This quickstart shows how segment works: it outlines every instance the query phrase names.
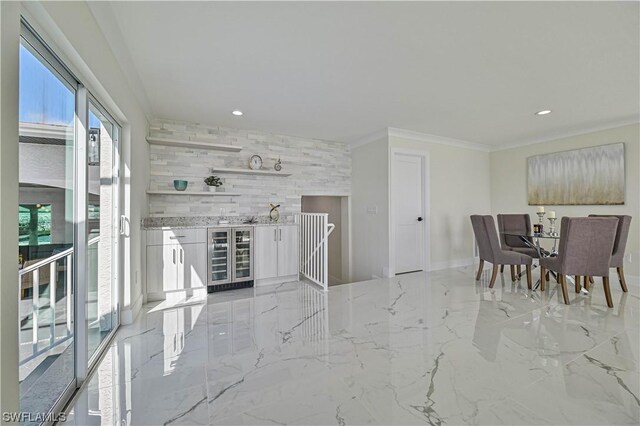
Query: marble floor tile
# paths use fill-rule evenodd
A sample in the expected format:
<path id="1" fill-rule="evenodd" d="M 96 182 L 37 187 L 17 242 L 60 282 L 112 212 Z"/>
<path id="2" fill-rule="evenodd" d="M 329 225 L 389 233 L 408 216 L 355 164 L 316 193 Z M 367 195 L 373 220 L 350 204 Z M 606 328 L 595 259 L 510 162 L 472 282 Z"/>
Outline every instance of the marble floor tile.
<path id="1" fill-rule="evenodd" d="M 607 308 L 601 286 L 597 282 L 588 295 L 574 293 L 571 287 L 571 305 L 565 306 L 554 282 L 545 292 L 528 290 L 524 281 L 511 282 L 509 274 L 500 275 L 494 288 L 489 290 L 487 273 L 477 283 L 473 266 L 334 286 L 326 294 L 309 284 L 299 282 L 211 294 L 202 303 L 185 305 L 148 304 L 132 326 L 121 327 L 86 387 L 82 389 L 69 414 L 68 424 L 144 425 L 173 424 L 258 425 L 323 425 L 376 424 L 380 425 L 449 424 L 517 425 L 534 424 L 638 424 L 640 420 L 640 285 L 630 276 L 630 293 L 622 293 L 612 278 L 614 309 Z"/>

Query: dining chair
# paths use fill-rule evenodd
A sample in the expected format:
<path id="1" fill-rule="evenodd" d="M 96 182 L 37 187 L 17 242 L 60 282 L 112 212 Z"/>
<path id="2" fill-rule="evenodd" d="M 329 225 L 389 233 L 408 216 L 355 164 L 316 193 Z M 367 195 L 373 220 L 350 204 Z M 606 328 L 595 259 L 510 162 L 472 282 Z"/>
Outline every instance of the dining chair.
<path id="1" fill-rule="evenodd" d="M 527 235 L 531 235 L 531 220 L 529 214 L 498 214 L 497 219 L 501 245 L 503 250 L 513 251 L 527 255 L 533 258 L 539 258 L 539 254 L 537 250 L 529 246 L 519 237 L 511 235 L 505 235 L 505 233 L 517 233 Z M 512 282 L 516 280 L 516 272 L 511 265 Z M 504 271 L 504 266 L 502 264 L 500 273 Z M 520 275 L 520 267 L 518 266 L 517 274 Z"/>
<path id="2" fill-rule="evenodd" d="M 576 218 L 562 217 L 558 252 L 558 256 L 540 259 L 541 290 L 545 291 L 546 270 L 557 272 L 565 304 L 570 305 L 566 286 L 567 275 L 601 277 L 608 307 L 613 307 L 608 276 L 612 252 L 615 238 L 618 219 L 613 217 L 586 217 Z"/>
<path id="3" fill-rule="evenodd" d="M 589 215 L 589 217 L 614 217 L 618 219 L 618 223 L 611 259 L 610 267 L 616 269 L 621 287 L 624 293 L 628 291 L 624 274 L 624 256 L 632 217 L 627 215 Z M 584 281 L 588 281 L 587 277 Z"/>
<path id="4" fill-rule="evenodd" d="M 500 243 L 493 217 L 489 215 L 470 215 L 473 229 L 479 250 L 480 260 L 479 268 L 476 276 L 476 280 L 480 279 L 483 269 L 485 261 L 493 264 L 492 273 L 489 287 L 493 288 L 500 265 L 526 265 L 527 282 L 528 288 L 532 289 L 532 274 L 531 269 L 532 261 L 532 257 L 522 253 L 502 249 Z"/>

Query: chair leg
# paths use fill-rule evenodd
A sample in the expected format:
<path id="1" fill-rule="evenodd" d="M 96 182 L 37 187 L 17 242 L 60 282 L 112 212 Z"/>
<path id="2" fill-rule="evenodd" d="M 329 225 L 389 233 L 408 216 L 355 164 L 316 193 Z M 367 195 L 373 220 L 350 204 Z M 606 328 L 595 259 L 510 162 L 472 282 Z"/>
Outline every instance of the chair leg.
<path id="1" fill-rule="evenodd" d="M 576 275 L 575 278 L 575 293 L 579 293 L 581 288 L 580 281 L 580 276 Z"/>
<path id="2" fill-rule="evenodd" d="M 547 274 L 544 267 L 540 266 L 540 288 L 542 292 L 545 290 L 545 286 L 547 278 L 546 274 Z"/>
<path id="3" fill-rule="evenodd" d="M 533 286 L 532 285 L 532 266 L 530 265 L 526 265 L 525 268 L 526 268 L 527 284 L 529 290 L 531 290 Z"/>
<path id="4" fill-rule="evenodd" d="M 521 265 L 517 265 L 516 267 L 517 275 L 518 273 L 518 278 L 519 278 L 522 271 L 521 269 Z"/>
<path id="5" fill-rule="evenodd" d="M 560 275 L 561 274 L 557 273 L 555 279 L 556 277 L 556 282 L 559 283 L 560 283 Z"/>
<path id="6" fill-rule="evenodd" d="M 510 265 L 511 275 L 511 277 L 512 281 L 516 281 L 515 267 L 514 265 Z"/>
<path id="7" fill-rule="evenodd" d="M 616 267 L 619 279 L 623 292 L 628 292 L 628 291 L 625 278 L 624 276 L 624 272 L 623 267 Z"/>
<path id="8" fill-rule="evenodd" d="M 489 287 L 489 288 L 493 288 L 493 287 L 495 283 L 498 272 L 498 265 L 493 265 L 492 273 L 490 282 Z"/>
<path id="9" fill-rule="evenodd" d="M 500 273 L 503 273 L 504 271 L 504 265 L 500 265 Z"/>
<path id="10" fill-rule="evenodd" d="M 590 284 L 594 284 L 594 280 L 592 276 L 590 276 L 589 279 Z"/>
<path id="11" fill-rule="evenodd" d="M 590 286 L 591 278 L 592 277 L 586 276 L 584 278 L 584 288 L 588 291 L 590 290 Z"/>
<path id="12" fill-rule="evenodd" d="M 484 260 L 481 259 L 479 264 L 479 268 L 476 277 L 476 281 L 479 280 L 480 280 L 482 273 L 484 265 Z"/>
<path id="13" fill-rule="evenodd" d="M 566 279 L 564 275 L 558 273 L 558 277 L 559 283 L 560 284 L 563 296 L 564 302 L 567 305 L 571 304 L 568 297 L 568 293 L 566 283 Z"/>
<path id="14" fill-rule="evenodd" d="M 602 277 L 604 290 L 605 292 L 605 297 L 609 308 L 613 308 L 612 295 L 611 297 L 609 278 L 607 277 Z"/>

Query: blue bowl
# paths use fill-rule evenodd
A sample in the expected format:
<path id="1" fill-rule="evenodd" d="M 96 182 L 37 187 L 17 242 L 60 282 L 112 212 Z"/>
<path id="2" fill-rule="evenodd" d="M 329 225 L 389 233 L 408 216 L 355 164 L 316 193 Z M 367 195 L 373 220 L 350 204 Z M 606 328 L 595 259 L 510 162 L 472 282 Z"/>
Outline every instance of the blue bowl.
<path id="1" fill-rule="evenodd" d="M 174 185 L 174 188 L 178 191 L 185 191 L 188 185 L 188 181 L 184 180 L 175 180 L 173 181 Z"/>

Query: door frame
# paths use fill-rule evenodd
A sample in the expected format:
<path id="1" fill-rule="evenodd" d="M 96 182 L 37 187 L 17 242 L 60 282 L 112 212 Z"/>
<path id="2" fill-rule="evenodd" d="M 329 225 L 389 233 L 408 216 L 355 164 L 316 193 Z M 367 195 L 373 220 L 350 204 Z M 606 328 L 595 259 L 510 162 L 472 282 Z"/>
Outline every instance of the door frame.
<path id="1" fill-rule="evenodd" d="M 388 207 L 389 227 L 389 268 L 386 275 L 388 277 L 392 277 L 396 275 L 396 259 L 395 224 L 394 209 L 396 196 L 393 190 L 396 175 L 394 166 L 396 155 L 403 155 L 420 157 L 422 162 L 422 183 L 423 189 L 422 206 L 424 222 L 423 245 L 423 257 L 421 260 L 421 266 L 423 271 L 428 271 L 431 269 L 430 242 L 430 221 L 431 217 L 430 208 L 430 189 L 429 185 L 430 165 L 430 156 L 428 151 L 391 147 L 389 153 L 389 180 L 388 185 L 389 203 Z"/>

